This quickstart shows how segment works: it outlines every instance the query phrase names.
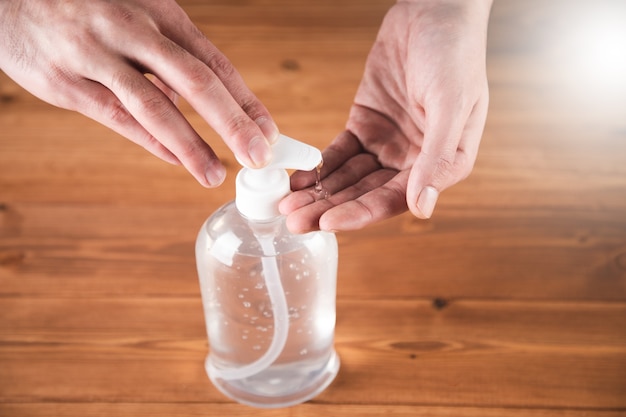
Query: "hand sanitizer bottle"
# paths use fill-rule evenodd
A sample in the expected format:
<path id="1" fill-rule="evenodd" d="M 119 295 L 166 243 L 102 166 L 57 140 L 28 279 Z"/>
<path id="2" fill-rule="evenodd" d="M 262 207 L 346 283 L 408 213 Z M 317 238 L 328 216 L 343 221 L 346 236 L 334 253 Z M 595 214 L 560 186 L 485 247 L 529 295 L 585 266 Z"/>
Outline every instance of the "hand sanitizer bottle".
<path id="1" fill-rule="evenodd" d="M 315 148 L 281 135 L 272 148 L 273 159 L 269 165 L 261 169 L 242 168 L 236 179 L 236 199 L 217 210 L 201 227 L 196 244 L 196 257 L 210 350 L 205 366 L 210 379 L 221 392 L 240 403 L 263 408 L 287 407 L 309 400 L 324 390 L 333 380 L 339 370 L 339 360 L 334 348 L 336 281 L 338 250 L 335 234 L 321 231 L 295 235 L 287 230 L 284 217 L 278 212 L 278 203 L 290 190 L 287 169 L 313 170 L 322 162 L 321 153 Z"/>

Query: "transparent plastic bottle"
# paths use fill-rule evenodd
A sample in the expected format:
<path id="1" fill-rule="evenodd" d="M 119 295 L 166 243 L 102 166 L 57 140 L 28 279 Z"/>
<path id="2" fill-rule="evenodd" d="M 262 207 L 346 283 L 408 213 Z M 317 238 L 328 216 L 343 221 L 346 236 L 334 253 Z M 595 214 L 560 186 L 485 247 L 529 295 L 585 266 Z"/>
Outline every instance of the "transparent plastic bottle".
<path id="1" fill-rule="evenodd" d="M 237 200 L 218 209 L 202 226 L 196 244 L 196 256 L 210 350 L 206 363 L 207 372 L 212 382 L 221 392 L 240 403 L 260 407 L 285 407 L 309 400 L 325 389 L 333 380 L 339 370 L 339 360 L 334 348 L 336 281 L 338 251 L 336 237 L 327 231 L 295 235 L 287 230 L 284 217 L 277 212 L 277 205 L 282 193 L 275 193 L 277 183 L 285 181 L 283 174 L 275 177 L 276 185 L 267 179 L 275 175 L 245 169 L 240 175 L 249 174 L 262 180 L 251 179 L 259 194 L 249 189 L 250 181 L 238 177 Z M 280 149 L 276 149 L 274 171 L 285 155 L 302 159 L 304 155 L 289 148 L 281 155 Z M 296 169 L 307 169 L 310 165 L 299 160 L 285 163 Z M 265 199 L 261 189 L 267 187 L 271 190 Z M 290 148 L 300 143 L 289 140 Z"/>

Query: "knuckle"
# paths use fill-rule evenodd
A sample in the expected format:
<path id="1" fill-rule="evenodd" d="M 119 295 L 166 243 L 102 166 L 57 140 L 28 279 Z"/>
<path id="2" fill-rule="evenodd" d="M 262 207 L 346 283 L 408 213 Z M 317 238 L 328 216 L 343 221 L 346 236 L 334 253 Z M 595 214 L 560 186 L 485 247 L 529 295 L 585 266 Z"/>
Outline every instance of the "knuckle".
<path id="1" fill-rule="evenodd" d="M 125 125 L 134 118 L 132 116 L 123 104 L 115 99 L 114 101 L 108 103 L 100 109 L 105 118 L 111 121 L 114 125 L 121 126 Z"/>
<path id="2" fill-rule="evenodd" d="M 121 70 L 123 71 L 118 71 L 112 74 L 110 86 L 113 91 L 127 92 L 131 92 L 136 90 L 140 87 L 135 74 L 132 74 L 127 71 Z"/>
<path id="3" fill-rule="evenodd" d="M 124 2 L 111 2 L 107 4 L 107 6 L 101 8 L 101 16 L 103 16 L 106 23 L 110 25 L 110 29 L 118 30 L 120 23 L 131 25 L 137 24 L 141 19 L 145 17 L 145 14 L 140 12 Z"/>
<path id="4" fill-rule="evenodd" d="M 43 95 L 51 98 L 48 101 L 55 106 L 73 111 L 78 110 L 78 99 L 76 89 L 76 84 L 77 80 L 72 77 L 68 72 L 68 71 L 56 65 L 51 65 L 49 69 L 46 72 L 44 80 L 45 86 Z"/>
<path id="5" fill-rule="evenodd" d="M 446 154 L 443 154 L 436 157 L 430 165 L 431 171 L 429 175 L 430 179 L 429 184 L 439 189 L 447 187 L 453 180 L 455 165 L 454 158 Z"/>
<path id="6" fill-rule="evenodd" d="M 230 78 L 235 72 L 234 66 L 232 64 L 227 58 L 218 51 L 215 51 L 207 57 L 206 63 L 217 76 L 222 79 L 226 78 Z"/>
<path id="7" fill-rule="evenodd" d="M 258 100 L 253 96 L 248 96 L 242 98 L 239 104 L 242 109 L 245 113 L 249 115 L 249 117 L 255 120 L 259 117 L 263 116 L 265 113 L 263 108 L 260 104 Z"/>
<path id="8" fill-rule="evenodd" d="M 220 83 L 218 78 L 202 64 L 198 63 L 197 65 L 190 65 L 185 70 L 185 82 L 187 93 L 190 97 L 207 92 L 211 94 L 215 93 L 220 86 Z"/>
<path id="9" fill-rule="evenodd" d="M 153 92 L 145 93 L 138 97 L 138 111 L 142 114 L 151 119 L 162 118 L 167 118 L 171 113 L 171 105 L 168 100 L 161 93 Z"/>
<path id="10" fill-rule="evenodd" d="M 442 178 L 447 178 L 452 175 L 454 171 L 455 165 L 454 157 L 444 154 L 445 155 L 440 155 L 437 159 L 435 166 L 435 173 Z"/>
<path id="11" fill-rule="evenodd" d="M 135 73 L 122 71 L 116 74 L 112 82 L 113 91 L 118 91 L 122 102 L 127 102 L 129 109 L 143 115 L 148 118 L 163 118 L 170 115 L 172 105 L 165 95 L 152 85 L 146 78 Z"/>
<path id="12" fill-rule="evenodd" d="M 204 63 L 197 61 L 188 65 L 185 69 L 185 84 L 186 94 L 192 96 L 202 94 L 208 94 L 212 95 L 217 93 L 219 89 L 223 87 L 223 80 L 229 77 L 235 71 L 232 65 L 227 59 L 217 52 L 215 52 L 206 59 Z"/>
<path id="13" fill-rule="evenodd" d="M 154 40 L 154 47 L 157 52 L 162 56 L 166 57 L 175 56 L 176 58 L 183 57 L 187 54 L 185 50 L 180 46 L 176 43 L 171 40 L 168 37 L 160 36 Z"/>
<path id="14" fill-rule="evenodd" d="M 442 186 L 446 187 L 459 182 L 467 178 L 471 173 L 473 168 L 473 164 L 467 160 L 462 152 L 457 152 L 451 156 L 447 155 L 443 155 L 438 158 L 434 169 L 432 181 L 434 186 Z"/>
<path id="15" fill-rule="evenodd" d="M 203 172 L 202 167 L 209 161 L 215 159 L 207 149 L 206 143 L 200 141 L 192 140 L 178 144 L 174 153 L 184 166 L 191 172 Z"/>
<path id="16" fill-rule="evenodd" d="M 235 137 L 235 138 L 244 136 L 247 132 L 249 137 L 252 137 L 253 135 L 250 128 L 251 121 L 245 114 L 237 114 L 233 116 L 227 121 L 226 126 L 226 134 L 231 137 Z"/>
<path id="17" fill-rule="evenodd" d="M 178 145 L 178 150 L 177 148 L 176 152 L 177 157 L 186 165 L 190 165 L 190 161 L 194 161 L 194 157 L 198 155 L 198 146 L 193 142 L 185 142 Z"/>
<path id="18" fill-rule="evenodd" d="M 130 28 L 135 28 L 140 26 L 144 26 L 148 18 L 147 15 L 135 7 L 129 2 L 84 2 L 84 5 L 76 6 L 82 8 L 70 15 L 89 15 L 90 19 L 86 21 L 91 28 L 85 32 L 96 32 L 102 35 L 106 34 L 112 38 L 116 38 Z M 85 13 L 85 7 L 93 8 L 93 13 Z M 68 4 L 73 2 L 64 2 Z"/>

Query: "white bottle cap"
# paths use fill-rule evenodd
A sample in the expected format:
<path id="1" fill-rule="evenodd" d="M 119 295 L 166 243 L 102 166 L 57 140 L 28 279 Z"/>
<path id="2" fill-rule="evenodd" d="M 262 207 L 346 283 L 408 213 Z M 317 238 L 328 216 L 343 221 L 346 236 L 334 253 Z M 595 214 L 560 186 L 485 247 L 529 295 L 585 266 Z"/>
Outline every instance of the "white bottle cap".
<path id="1" fill-rule="evenodd" d="M 279 216 L 278 205 L 282 198 L 286 196 L 290 191 L 289 177 L 286 169 L 314 170 L 322 161 L 321 153 L 317 148 L 280 134 L 277 142 L 272 145 L 272 160 L 265 168 L 256 169 L 244 167 L 238 174 L 236 180 L 236 206 L 240 213 L 249 219 L 261 221 L 268 220 Z"/>

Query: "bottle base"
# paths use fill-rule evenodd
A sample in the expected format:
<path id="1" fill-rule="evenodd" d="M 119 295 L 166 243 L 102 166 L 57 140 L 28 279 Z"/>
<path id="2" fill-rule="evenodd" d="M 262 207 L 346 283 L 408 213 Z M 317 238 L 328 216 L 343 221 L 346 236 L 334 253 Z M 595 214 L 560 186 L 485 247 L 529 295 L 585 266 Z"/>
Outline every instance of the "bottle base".
<path id="1" fill-rule="evenodd" d="M 279 365 L 270 367 L 259 376 L 255 376 L 241 380 L 224 380 L 210 371 L 209 363 L 210 357 L 207 359 L 205 368 L 210 379 L 215 387 L 226 396 L 242 404 L 254 407 L 265 408 L 280 408 L 292 406 L 305 402 L 315 397 L 327 388 L 335 378 L 341 365 L 338 354 L 333 350 L 323 369 L 310 372 L 304 370 L 295 375 L 288 373 Z"/>

